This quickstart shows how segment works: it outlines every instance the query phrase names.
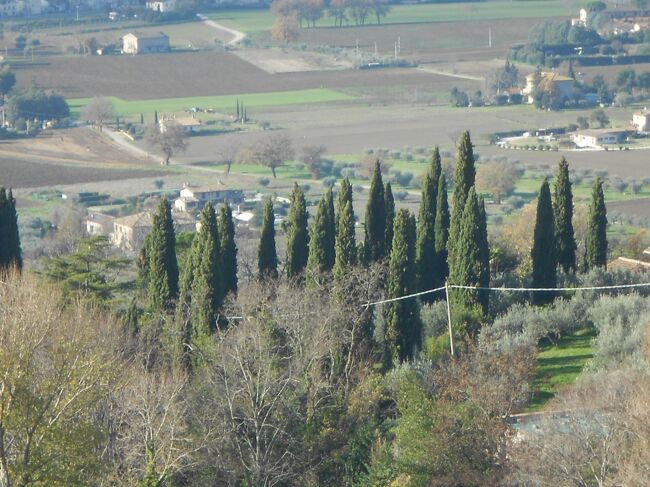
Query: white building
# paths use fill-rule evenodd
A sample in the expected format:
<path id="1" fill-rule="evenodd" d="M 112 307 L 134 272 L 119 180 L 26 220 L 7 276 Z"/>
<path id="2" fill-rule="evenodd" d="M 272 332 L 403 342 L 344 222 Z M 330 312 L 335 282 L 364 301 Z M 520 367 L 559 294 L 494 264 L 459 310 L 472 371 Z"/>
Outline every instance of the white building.
<path id="1" fill-rule="evenodd" d="M 146 6 L 147 8 L 160 13 L 169 12 L 174 10 L 176 6 L 175 0 L 154 0 L 152 1 L 147 1 Z"/>
<path id="2" fill-rule="evenodd" d="M 638 132 L 648 132 L 650 128 L 650 111 L 645 108 L 644 109 L 633 113 L 632 123 Z"/>
<path id="3" fill-rule="evenodd" d="M 583 130 L 576 132 L 572 135 L 572 140 L 579 148 L 599 148 L 606 144 L 616 144 L 625 140 L 628 131 L 624 129 L 599 129 L 597 130 Z"/>
<path id="4" fill-rule="evenodd" d="M 180 193 L 180 197 L 174 201 L 174 208 L 179 211 L 187 212 L 201 209 L 208 203 L 215 205 L 227 201 L 230 203 L 238 203 L 243 200 L 243 193 L 241 190 L 228 188 L 222 181 L 217 183 L 199 186 L 195 186 L 185 185 Z"/>
<path id="5" fill-rule="evenodd" d="M 161 32 L 156 34 L 150 33 L 139 33 L 136 32 L 125 35 L 122 39 L 123 43 L 122 52 L 126 54 L 136 54 L 160 52 L 166 52 L 170 50 L 169 41 L 169 37 L 165 34 Z"/>

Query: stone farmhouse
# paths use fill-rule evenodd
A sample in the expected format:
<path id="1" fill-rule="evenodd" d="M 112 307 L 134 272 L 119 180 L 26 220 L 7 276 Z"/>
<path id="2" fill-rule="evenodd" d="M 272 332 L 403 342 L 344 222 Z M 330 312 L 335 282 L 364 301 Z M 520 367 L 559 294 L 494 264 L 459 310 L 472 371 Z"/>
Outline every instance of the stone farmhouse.
<path id="1" fill-rule="evenodd" d="M 235 204 L 240 203 L 243 199 L 243 193 L 241 190 L 228 188 L 222 181 L 213 184 L 198 186 L 185 185 L 180 193 L 180 197 L 174 201 L 174 208 L 179 211 L 188 212 L 201 210 L 208 202 L 214 205 L 227 201 Z"/>
<path id="2" fill-rule="evenodd" d="M 163 116 L 163 118 L 159 120 L 159 129 L 161 133 L 166 132 L 169 127 L 174 126 L 181 128 L 187 135 L 192 134 L 196 132 L 202 124 L 200 120 L 193 117 L 179 117 L 181 118 Z"/>
<path id="3" fill-rule="evenodd" d="M 109 237 L 114 246 L 126 252 L 135 252 L 142 248 L 146 236 L 151 232 L 152 226 L 152 214 L 148 211 L 142 212 L 113 220 L 113 230 Z M 196 231 L 196 220 L 191 215 L 176 212 L 172 212 L 172 217 L 176 233 L 183 232 L 192 232 Z"/>
<path id="4" fill-rule="evenodd" d="M 541 72 L 539 82 L 535 87 L 535 72 L 526 76 L 526 85 L 521 92 L 528 104 L 533 104 L 534 100 L 533 95 L 536 90 L 540 90 L 550 94 L 554 92 L 561 100 L 565 100 L 573 98 L 575 91 L 575 81 L 571 78 L 560 74 L 556 72 Z"/>
<path id="5" fill-rule="evenodd" d="M 166 52 L 170 50 L 169 41 L 169 37 L 165 34 L 161 32 L 157 34 L 148 34 L 133 32 L 122 37 L 123 46 L 121 51 L 125 54 L 130 54 L 134 55 L 138 54 L 162 52 Z"/>

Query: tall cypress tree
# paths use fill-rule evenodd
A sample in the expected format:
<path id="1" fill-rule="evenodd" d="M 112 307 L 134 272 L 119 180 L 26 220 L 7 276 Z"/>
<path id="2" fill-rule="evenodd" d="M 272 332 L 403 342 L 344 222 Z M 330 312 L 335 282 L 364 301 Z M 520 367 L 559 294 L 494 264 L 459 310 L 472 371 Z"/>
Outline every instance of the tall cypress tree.
<path id="1" fill-rule="evenodd" d="M 4 187 L 0 187 L 0 270 L 5 270 L 13 268 L 21 271 L 23 265 L 16 208 L 16 202 L 13 196 L 11 189 L 7 193 Z"/>
<path id="2" fill-rule="evenodd" d="M 232 210 L 227 201 L 219 210 L 218 225 L 221 253 L 221 270 L 224 295 L 237 292 L 238 285 L 237 276 L 237 248 L 235 240 L 235 227 L 232 215 Z"/>
<path id="3" fill-rule="evenodd" d="M 329 213 L 327 197 L 323 197 L 320 202 L 315 217 L 313 218 L 310 230 L 308 266 L 312 273 L 319 274 L 328 271 L 327 264 L 327 243 L 329 219 L 328 211 Z"/>
<path id="4" fill-rule="evenodd" d="M 176 255 L 175 242 L 175 234 L 169 201 L 165 198 L 161 200 L 153 217 L 151 232 L 148 239 L 146 254 L 148 273 L 148 296 L 151 309 L 159 312 L 169 310 L 178 294 L 179 288 L 179 273 Z"/>
<path id="5" fill-rule="evenodd" d="M 473 186 L 469 192 L 462 217 L 459 240 L 454 253 L 455 257 L 450 263 L 450 273 L 449 278 L 450 284 L 468 286 L 476 286 L 485 287 L 489 286 L 489 253 L 486 229 L 485 214 L 480 201 Z M 488 302 L 487 293 L 476 290 L 453 289 L 451 293 L 452 303 L 452 317 L 457 329 L 472 336 L 476 335 L 480 322 L 486 317 L 488 309 Z"/>
<path id="6" fill-rule="evenodd" d="M 385 237 L 386 255 L 390 257 L 392 246 L 394 226 L 395 210 L 394 195 L 393 197 L 391 182 L 386 182 L 384 191 L 386 223 L 385 230 Z"/>
<path id="7" fill-rule="evenodd" d="M 435 224 L 437 201 L 438 182 L 441 172 L 441 166 L 439 150 L 436 146 L 433 152 L 432 163 L 429 173 L 425 175 L 417 225 L 416 262 L 417 285 L 418 291 L 422 291 L 434 288 L 438 279 L 436 265 L 435 240 Z M 432 302 L 434 298 L 432 295 L 424 295 L 423 300 L 427 302 Z"/>
<path id="8" fill-rule="evenodd" d="M 202 211 L 201 220 L 201 230 L 195 238 L 198 242 L 196 246 L 196 257 L 192 287 L 191 318 L 195 339 L 199 337 L 207 337 L 210 332 L 216 330 L 216 317 L 223 300 L 223 286 L 220 263 L 221 255 L 219 232 L 214 208 L 208 203 Z"/>
<path id="9" fill-rule="evenodd" d="M 376 160 L 365 216 L 364 239 L 364 259 L 367 264 L 382 259 L 385 255 L 386 219 L 386 210 L 385 206 L 384 189 L 381 173 L 381 168 L 379 160 Z"/>
<path id="10" fill-rule="evenodd" d="M 308 255 L 308 230 L 307 226 L 308 216 L 304 194 L 298 184 L 294 182 L 294 188 L 291 195 L 288 222 L 286 264 L 287 277 L 296 277 L 302 273 L 307 263 Z"/>
<path id="11" fill-rule="evenodd" d="M 273 203 L 270 197 L 265 203 L 263 213 L 263 222 L 260 242 L 258 250 L 258 270 L 261 278 L 268 277 L 274 278 L 278 276 L 277 266 L 278 264 L 275 241 L 275 236 Z"/>
<path id="12" fill-rule="evenodd" d="M 450 220 L 447 191 L 445 175 L 441 173 L 438 179 L 438 184 L 436 210 L 435 225 L 434 231 L 435 237 L 435 259 L 434 266 L 436 279 L 434 283 L 434 287 L 439 287 L 444 283 L 448 276 L 449 271 L 447 259 L 447 252 Z"/>
<path id="13" fill-rule="evenodd" d="M 475 160 L 473 152 L 473 148 L 469 132 L 465 131 L 461 137 L 458 146 L 454 183 L 453 205 L 451 215 L 449 236 L 448 243 L 448 260 L 450 267 L 455 257 L 455 249 L 459 241 L 462 217 L 468 194 L 475 182 Z"/>
<path id="14" fill-rule="evenodd" d="M 555 288 L 557 284 L 557 269 L 556 236 L 552 203 L 549 184 L 546 178 L 541 186 L 537 203 L 537 209 L 532 251 L 531 249 L 532 265 L 532 288 Z M 554 297 L 553 292 L 535 292 L 531 295 L 535 304 L 544 304 L 552 301 Z"/>
<path id="15" fill-rule="evenodd" d="M 350 267 L 356 264 L 357 251 L 356 246 L 354 213 L 351 201 L 347 200 L 337 216 L 337 225 L 334 274 L 335 278 L 340 279 L 348 272 Z"/>
<path id="16" fill-rule="evenodd" d="M 588 220 L 588 225 L 586 239 L 584 266 L 586 271 L 599 267 L 606 268 L 607 262 L 607 255 L 608 245 L 606 231 L 608 222 L 603 190 L 603 184 L 599 177 L 595 183 L 593 188 Z"/>
<path id="17" fill-rule="evenodd" d="M 421 343 L 421 323 L 419 318 L 418 301 L 412 298 L 393 302 L 388 304 L 388 314 L 384 340 L 386 352 L 385 357 L 385 363 L 388 367 L 413 358 Z M 389 265 L 388 286 L 388 298 L 396 298 L 413 293 L 416 285 L 415 272 L 415 218 L 405 209 L 400 209 L 397 213 L 394 225 L 394 236 Z"/>
<path id="18" fill-rule="evenodd" d="M 331 187 L 325 195 L 326 207 L 326 227 L 324 242 L 325 255 L 324 264 L 325 270 L 331 271 L 334 266 L 335 261 L 336 229 L 336 218 L 334 206 L 334 199 Z"/>
<path id="19" fill-rule="evenodd" d="M 575 271 L 576 267 L 576 249 L 577 249 L 572 221 L 573 215 L 573 204 L 572 185 L 569 179 L 569 170 L 568 163 L 563 156 L 558 166 L 554 188 L 554 202 L 553 204 L 557 251 L 557 258 L 558 262 L 566 273 Z"/>

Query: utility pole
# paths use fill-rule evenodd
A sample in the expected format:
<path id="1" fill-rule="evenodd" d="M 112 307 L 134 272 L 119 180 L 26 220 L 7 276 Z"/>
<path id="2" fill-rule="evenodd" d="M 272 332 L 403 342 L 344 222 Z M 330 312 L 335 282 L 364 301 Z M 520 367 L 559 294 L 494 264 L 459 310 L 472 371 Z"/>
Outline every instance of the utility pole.
<path id="1" fill-rule="evenodd" d="M 489 36 L 488 43 L 489 47 L 492 47 L 492 36 L 491 27 L 489 27 Z"/>
<path id="2" fill-rule="evenodd" d="M 394 49 L 394 56 L 396 60 L 398 57 L 398 47 L 397 42 L 395 42 Z"/>
<path id="3" fill-rule="evenodd" d="M 450 344 L 450 350 L 452 358 L 455 354 L 454 353 L 453 332 L 452 330 L 451 311 L 449 295 L 449 288 L 448 281 L 445 281 L 445 292 L 447 308 L 448 325 Z"/>
<path id="4" fill-rule="evenodd" d="M 78 23 L 79 19 L 79 5 L 76 5 L 76 20 Z"/>
<path id="5" fill-rule="evenodd" d="M 375 40 L 374 45 L 374 54 L 376 58 L 378 54 L 377 46 L 377 42 Z"/>
<path id="6" fill-rule="evenodd" d="M 397 45 L 398 49 L 398 53 L 401 53 L 401 36 L 398 36 Z"/>

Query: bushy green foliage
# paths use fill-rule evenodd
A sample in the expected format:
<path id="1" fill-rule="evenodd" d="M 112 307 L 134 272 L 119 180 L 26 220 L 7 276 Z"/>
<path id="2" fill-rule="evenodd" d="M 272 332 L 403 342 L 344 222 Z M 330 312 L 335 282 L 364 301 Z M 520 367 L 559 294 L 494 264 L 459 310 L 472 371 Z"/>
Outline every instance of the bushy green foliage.
<path id="1" fill-rule="evenodd" d="M 230 205 L 226 202 L 219 210 L 218 225 L 221 253 L 221 267 L 224 295 L 237 292 L 238 285 L 237 276 L 237 247 L 235 241 L 235 228 Z"/>
<path id="2" fill-rule="evenodd" d="M 569 170 L 568 163 L 563 156 L 559 163 L 555 180 L 553 205 L 557 250 L 557 255 L 558 263 L 566 273 L 575 271 L 576 267 L 576 245 L 572 220 L 573 216 L 573 200 L 572 187 L 569 177 Z"/>
<path id="3" fill-rule="evenodd" d="M 606 267 L 608 246 L 607 237 L 607 213 L 604 199 L 603 184 L 599 177 L 594 184 L 592 195 L 592 199 L 589 211 L 588 224 L 585 247 L 584 270 L 589 270 L 598 267 Z"/>
<path id="4" fill-rule="evenodd" d="M 7 192 L 4 187 L 0 187 L 0 270 L 6 271 L 15 268 L 21 270 L 23 265 L 16 207 L 16 202 L 11 189 Z"/>
<path id="5" fill-rule="evenodd" d="M 438 283 L 438 275 L 439 271 L 436 267 L 438 263 L 436 252 L 436 240 L 435 227 L 437 211 L 437 200 L 438 184 L 442 170 L 439 149 L 435 146 L 432 157 L 431 167 L 424 180 L 417 224 L 416 261 L 417 290 L 422 291 L 434 288 Z M 436 297 L 429 295 L 424 295 L 423 301 L 430 302 Z"/>

